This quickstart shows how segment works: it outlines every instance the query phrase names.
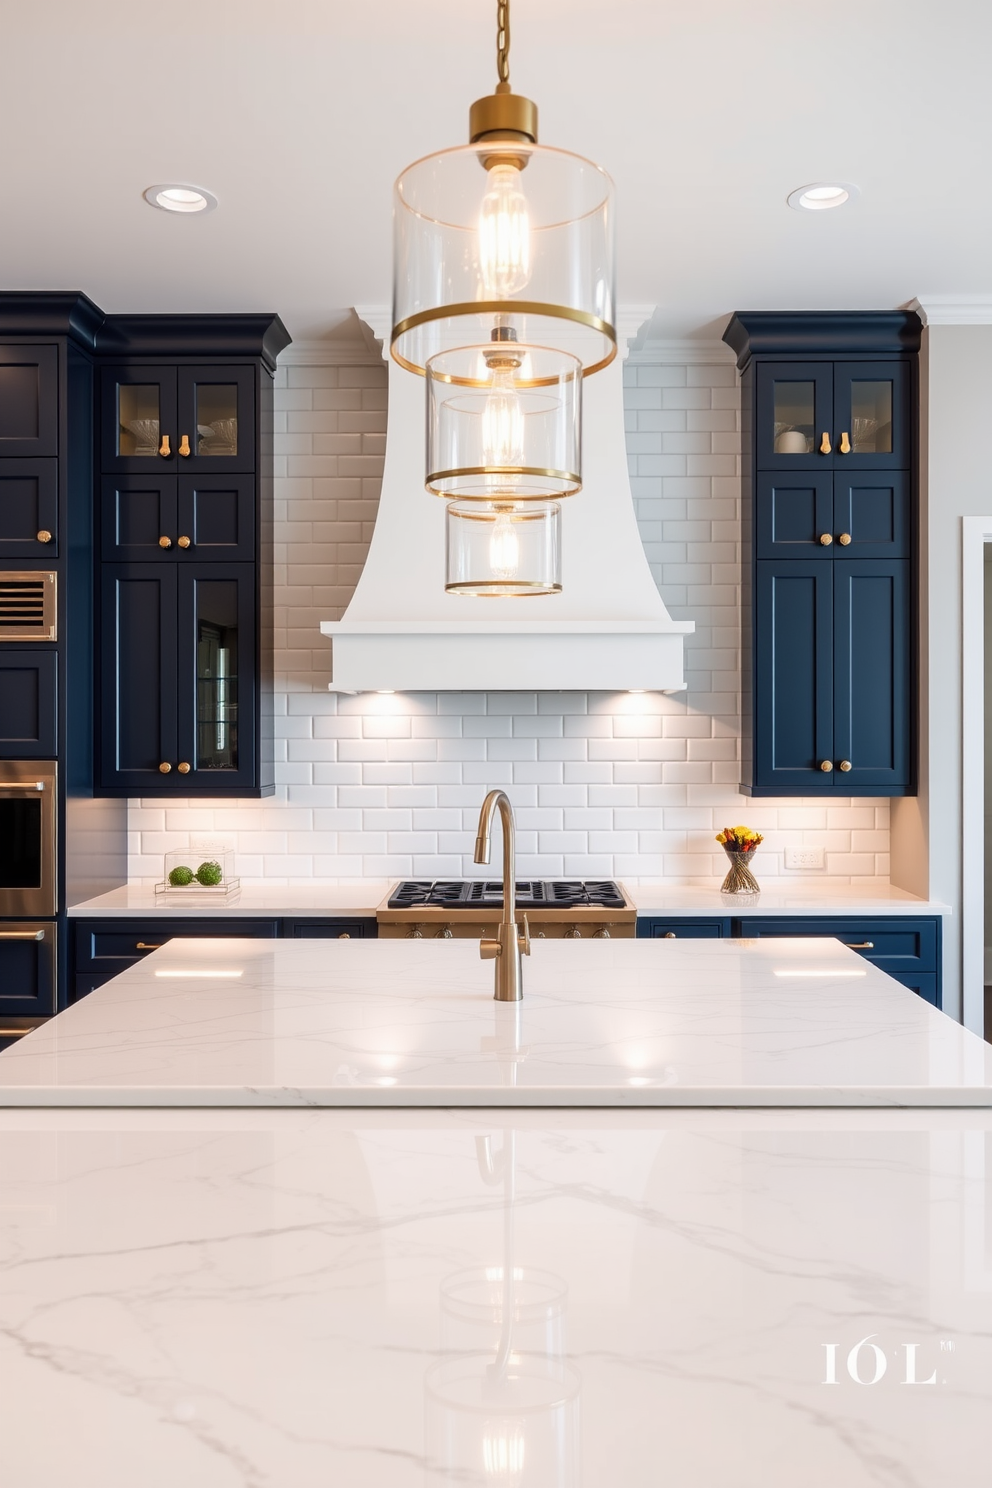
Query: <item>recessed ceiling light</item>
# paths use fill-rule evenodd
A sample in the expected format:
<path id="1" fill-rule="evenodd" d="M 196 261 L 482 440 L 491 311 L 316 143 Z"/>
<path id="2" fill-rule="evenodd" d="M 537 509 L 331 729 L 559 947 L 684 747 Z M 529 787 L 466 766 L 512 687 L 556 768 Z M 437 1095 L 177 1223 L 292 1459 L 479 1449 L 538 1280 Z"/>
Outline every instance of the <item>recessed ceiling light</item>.
<path id="1" fill-rule="evenodd" d="M 145 199 L 150 205 L 167 211 L 181 213 L 199 213 L 211 211 L 218 205 L 216 196 L 204 188 L 185 185 L 164 183 L 151 186 L 143 193 Z"/>
<path id="2" fill-rule="evenodd" d="M 832 182 L 816 182 L 801 187 L 790 193 L 787 199 L 789 206 L 797 210 L 821 211 L 841 206 L 848 202 L 856 200 L 859 194 L 857 187 L 849 183 Z"/>

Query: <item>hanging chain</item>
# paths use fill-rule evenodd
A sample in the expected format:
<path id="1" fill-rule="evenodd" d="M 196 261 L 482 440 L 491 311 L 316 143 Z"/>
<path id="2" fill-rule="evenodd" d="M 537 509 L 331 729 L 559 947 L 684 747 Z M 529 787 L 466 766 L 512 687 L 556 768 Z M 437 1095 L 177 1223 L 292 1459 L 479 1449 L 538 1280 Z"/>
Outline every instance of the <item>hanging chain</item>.
<path id="1" fill-rule="evenodd" d="M 497 0 L 497 65 L 499 84 L 509 89 L 509 60 L 510 38 L 509 0 Z"/>

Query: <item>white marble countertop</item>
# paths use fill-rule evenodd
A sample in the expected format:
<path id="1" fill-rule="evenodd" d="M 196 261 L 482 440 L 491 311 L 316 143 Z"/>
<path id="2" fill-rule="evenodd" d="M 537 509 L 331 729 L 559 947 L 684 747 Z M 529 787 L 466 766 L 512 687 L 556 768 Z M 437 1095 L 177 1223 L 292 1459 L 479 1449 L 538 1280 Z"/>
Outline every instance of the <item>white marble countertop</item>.
<path id="1" fill-rule="evenodd" d="M 0 1111 L 0 1368 L 4 1382 L 3 1479 L 12 1488 L 445 1488 L 453 1483 L 524 1488 L 658 1488 L 987 1488 L 992 1355 L 992 1112 L 392 1111 Z"/>
<path id="2" fill-rule="evenodd" d="M 741 902 L 720 893 L 720 880 L 709 886 L 680 886 L 659 881 L 625 884 L 628 894 L 640 915 L 713 916 L 723 917 L 841 915 L 867 916 L 951 914 L 950 907 L 941 901 L 922 899 L 888 883 L 875 881 L 863 885 L 839 884 L 810 875 L 795 881 L 769 880 L 755 901 Z M 755 871 L 760 879 L 760 863 Z"/>
<path id="3" fill-rule="evenodd" d="M 497 1004 L 492 999 L 493 971 L 472 941 L 262 941 L 242 939 L 174 940 L 0 1054 L 0 1105 L 409 1106 L 815 1106 L 992 1105 L 992 1049 L 835 940 L 790 938 L 749 941 L 537 941 L 525 966 L 525 998 L 521 1004 Z"/>
<path id="4" fill-rule="evenodd" d="M 359 883 L 319 886 L 305 884 L 282 886 L 244 886 L 232 901 L 174 899 L 168 894 L 156 894 L 152 886 L 126 885 L 68 907 L 68 917 L 118 918 L 160 916 L 164 918 L 300 917 L 372 916 L 387 893 L 391 881 L 371 879 Z"/>
<path id="5" fill-rule="evenodd" d="M 686 886 L 660 882 L 624 883 L 624 888 L 639 914 L 735 917 L 761 915 L 837 915 L 950 914 L 950 907 L 939 901 L 922 899 L 887 883 L 874 881 L 863 885 L 836 884 L 830 881 L 773 881 L 754 902 L 731 901 L 719 893 L 719 879 L 710 885 Z M 286 886 L 244 885 L 238 898 L 231 902 L 175 900 L 147 886 L 127 885 L 69 907 L 69 917 L 115 918 L 141 916 L 226 918 L 230 917 L 372 915 L 397 881 L 371 879 L 358 883 L 316 886 L 308 882 Z"/>

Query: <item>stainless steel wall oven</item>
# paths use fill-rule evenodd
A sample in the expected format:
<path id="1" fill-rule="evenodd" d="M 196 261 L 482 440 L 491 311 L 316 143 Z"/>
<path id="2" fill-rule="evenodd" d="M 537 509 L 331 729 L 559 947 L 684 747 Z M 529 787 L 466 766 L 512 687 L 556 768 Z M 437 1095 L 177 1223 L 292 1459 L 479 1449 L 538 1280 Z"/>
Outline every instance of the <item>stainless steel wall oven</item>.
<path id="1" fill-rule="evenodd" d="M 54 761 L 22 761 L 0 760 L 0 918 L 32 916 L 54 916 L 57 911 L 57 766 Z"/>

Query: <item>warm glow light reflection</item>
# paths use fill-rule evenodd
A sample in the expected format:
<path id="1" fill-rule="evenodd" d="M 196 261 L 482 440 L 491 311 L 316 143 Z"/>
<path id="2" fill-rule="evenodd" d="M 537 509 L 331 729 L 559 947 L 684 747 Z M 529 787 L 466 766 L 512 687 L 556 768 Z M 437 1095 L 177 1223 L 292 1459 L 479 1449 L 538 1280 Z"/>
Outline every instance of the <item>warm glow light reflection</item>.
<path id="1" fill-rule="evenodd" d="M 197 978 L 229 979 L 240 978 L 243 974 L 242 970 L 156 970 L 154 974 L 157 978 Z"/>
<path id="2" fill-rule="evenodd" d="M 479 219 L 479 263 L 485 298 L 503 298 L 518 293 L 530 280 L 530 232 L 528 203 L 521 187 L 521 173 L 513 164 L 495 164 L 487 173 L 487 189 L 482 201 Z"/>

